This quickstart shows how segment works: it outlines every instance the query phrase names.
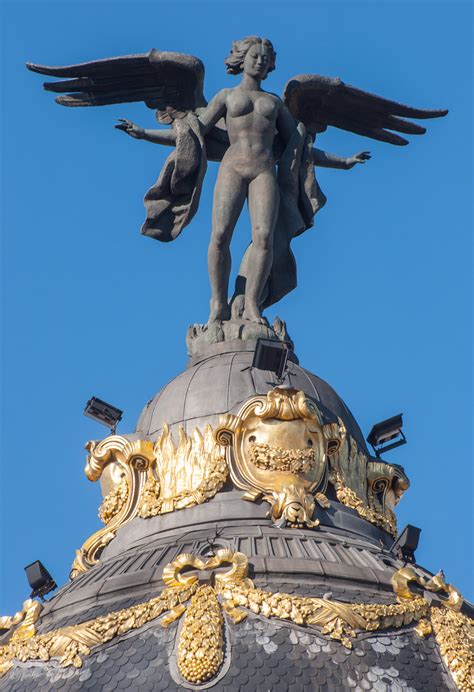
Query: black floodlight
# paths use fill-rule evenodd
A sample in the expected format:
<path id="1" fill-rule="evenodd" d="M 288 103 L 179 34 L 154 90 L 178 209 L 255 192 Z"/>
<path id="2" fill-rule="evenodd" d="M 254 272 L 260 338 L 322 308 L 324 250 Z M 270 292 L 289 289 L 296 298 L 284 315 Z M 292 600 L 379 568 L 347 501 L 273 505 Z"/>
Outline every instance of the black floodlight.
<path id="1" fill-rule="evenodd" d="M 269 339 L 259 338 L 254 353 L 253 361 L 251 367 L 263 370 L 274 372 L 278 380 L 281 381 L 285 372 L 288 358 L 289 347 L 286 342 L 279 342 Z"/>
<path id="2" fill-rule="evenodd" d="M 122 419 L 123 411 L 111 405 L 96 397 L 92 397 L 87 403 L 84 411 L 84 415 L 102 424 L 111 429 L 112 433 L 115 433 L 116 427 L 119 421 Z"/>
<path id="3" fill-rule="evenodd" d="M 366 439 L 372 447 L 377 457 L 381 457 L 381 453 L 393 449 L 406 443 L 406 439 L 402 430 L 403 422 L 402 418 L 403 414 L 399 414 L 374 425 Z"/>
<path id="4" fill-rule="evenodd" d="M 32 589 L 30 596 L 30 598 L 40 597 L 43 601 L 45 595 L 57 588 L 57 585 L 44 565 L 38 560 L 25 567 L 26 574 L 29 584 Z"/>
<path id="5" fill-rule="evenodd" d="M 389 552 L 391 552 L 405 561 L 411 563 L 415 562 L 415 552 L 418 546 L 421 529 L 417 527 L 407 524 L 391 547 Z"/>

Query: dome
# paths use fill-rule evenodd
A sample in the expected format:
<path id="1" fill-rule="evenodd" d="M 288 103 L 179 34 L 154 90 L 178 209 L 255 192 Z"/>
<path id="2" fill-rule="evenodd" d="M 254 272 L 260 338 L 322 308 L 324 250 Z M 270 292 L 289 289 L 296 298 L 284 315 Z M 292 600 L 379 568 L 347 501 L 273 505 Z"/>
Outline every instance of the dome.
<path id="1" fill-rule="evenodd" d="M 213 426 L 217 425 L 221 414 L 236 410 L 244 401 L 257 394 L 265 394 L 278 384 L 274 373 L 251 368 L 256 340 L 227 342 L 211 346 L 204 355 L 191 361 L 188 368 L 168 383 L 145 407 L 137 424 L 136 433 L 156 439 L 166 422 L 174 433 L 181 424 L 188 434 L 193 428 L 209 422 Z M 355 439 L 361 449 L 368 455 L 366 443 L 356 420 L 344 402 L 328 383 L 297 364 L 295 357 L 289 364 L 285 384 L 302 391 L 321 406 L 336 420 L 340 418 L 351 436 Z"/>
<path id="2" fill-rule="evenodd" d="M 409 484 L 401 469 L 370 456 L 356 421 L 338 394 L 323 380 L 301 367 L 293 357 L 282 386 L 272 373 L 251 368 L 255 341 L 213 344 L 203 356 L 195 359 L 145 406 L 134 433 L 88 443 L 87 477 L 102 482 L 105 496 L 99 514 L 106 525 L 86 540 L 74 561 L 71 579 L 43 607 L 35 601 L 25 601 L 24 611 L 11 618 L 6 631 L 0 629 L 0 690 L 19 692 L 61 690 L 214 690 L 218 692 L 333 690 L 451 690 L 466 689 L 469 654 L 465 645 L 472 609 L 440 573 L 435 577 L 414 562 L 409 568 L 401 552 L 393 547 L 396 530 L 393 502 Z M 248 428 L 256 436 L 259 429 L 252 417 L 261 418 L 271 431 L 268 446 L 255 442 L 258 453 L 252 462 L 261 473 L 249 493 L 246 459 L 241 458 L 239 435 Z M 285 439 L 293 439 L 303 429 L 305 442 L 320 440 L 325 447 L 283 446 Z M 191 485 L 175 485 L 182 478 Z"/>

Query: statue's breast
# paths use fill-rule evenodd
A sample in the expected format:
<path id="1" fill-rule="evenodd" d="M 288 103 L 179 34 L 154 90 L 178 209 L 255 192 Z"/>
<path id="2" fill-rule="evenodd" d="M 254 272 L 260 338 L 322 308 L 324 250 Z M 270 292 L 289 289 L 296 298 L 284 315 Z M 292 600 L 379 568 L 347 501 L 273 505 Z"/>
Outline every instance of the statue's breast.
<path id="1" fill-rule="evenodd" d="M 259 115 L 264 117 L 269 120 L 274 120 L 278 106 L 275 100 L 267 94 L 255 93 L 250 94 L 243 92 L 236 91 L 229 97 L 227 105 L 227 112 L 229 116 L 235 118 L 244 116 L 254 112 Z"/>
<path id="2" fill-rule="evenodd" d="M 277 107 L 277 102 L 269 96 L 265 95 L 263 96 L 259 96 L 256 100 L 255 107 L 255 111 L 260 115 L 272 121 L 276 115 Z"/>
<path id="3" fill-rule="evenodd" d="M 227 105 L 227 112 L 229 116 L 234 118 L 243 116 L 252 113 L 254 109 L 254 104 L 251 98 L 246 93 L 241 92 L 239 93 L 234 93 L 229 97 Z"/>

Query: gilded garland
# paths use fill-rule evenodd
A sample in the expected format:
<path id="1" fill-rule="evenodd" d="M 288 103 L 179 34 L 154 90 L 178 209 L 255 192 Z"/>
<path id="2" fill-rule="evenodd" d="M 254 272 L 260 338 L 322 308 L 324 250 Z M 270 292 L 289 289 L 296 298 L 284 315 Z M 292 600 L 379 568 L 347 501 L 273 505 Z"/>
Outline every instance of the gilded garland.
<path id="1" fill-rule="evenodd" d="M 467 692 L 470 688 L 470 672 L 473 662 L 472 645 L 472 622 L 459 611 L 463 602 L 459 593 L 445 581 L 442 572 L 428 580 L 419 576 L 413 568 L 403 568 L 394 574 L 392 581 L 398 602 L 391 604 L 350 604 L 326 599 L 308 598 L 281 593 L 272 593 L 255 587 L 248 577 L 248 560 L 244 554 L 223 548 L 207 560 L 188 554 L 181 554 L 163 570 L 164 590 L 160 595 L 144 603 L 85 622 L 36 635 L 34 624 L 40 615 L 42 606 L 34 601 L 25 602 L 24 610 L 12 617 L 0 619 L 0 623 L 12 630 L 9 642 L 0 648 L 0 675 L 6 674 L 15 661 L 59 659 L 59 665 L 81 667 L 83 660 L 95 648 L 130 630 L 136 629 L 159 617 L 165 628 L 184 614 L 182 625 L 178 631 L 177 662 L 180 675 L 190 683 L 201 684 L 215 677 L 221 669 L 225 654 L 224 612 L 237 624 L 251 612 L 262 617 L 291 621 L 297 625 L 315 627 L 323 634 L 351 648 L 359 633 L 412 625 L 421 637 L 434 633 L 442 655 L 459 689 Z M 433 608 L 423 596 L 411 592 L 410 582 L 416 582 L 428 591 L 445 593 L 448 597 Z M 211 583 L 200 584 L 196 571 L 213 572 Z M 225 564 L 231 565 L 227 572 L 216 571 Z"/>

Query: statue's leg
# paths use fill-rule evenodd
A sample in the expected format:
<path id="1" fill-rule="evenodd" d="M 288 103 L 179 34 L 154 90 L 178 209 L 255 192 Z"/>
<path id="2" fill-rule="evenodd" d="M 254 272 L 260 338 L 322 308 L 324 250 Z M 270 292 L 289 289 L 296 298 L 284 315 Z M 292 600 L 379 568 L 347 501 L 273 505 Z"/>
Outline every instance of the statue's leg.
<path id="1" fill-rule="evenodd" d="M 220 167 L 214 192 L 212 219 L 212 231 L 208 254 L 208 266 L 211 288 L 211 308 L 209 321 L 230 319 L 230 307 L 228 301 L 228 287 L 231 265 L 230 244 L 233 232 L 247 195 L 247 182 L 229 166 L 224 163 Z"/>
<path id="2" fill-rule="evenodd" d="M 273 170 L 259 174 L 250 184 L 248 196 L 249 202 L 249 207 L 252 229 L 252 244 L 249 249 L 247 278 L 246 285 L 244 318 L 262 323 L 266 322 L 261 315 L 261 310 L 259 304 L 260 298 L 271 269 L 273 253 L 273 233 L 278 213 L 279 201 L 279 189 Z"/>

